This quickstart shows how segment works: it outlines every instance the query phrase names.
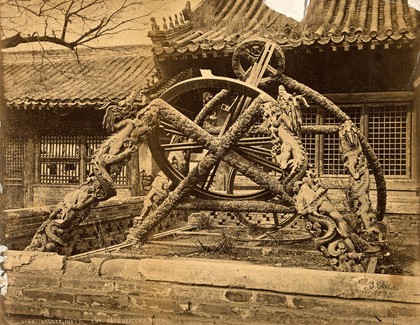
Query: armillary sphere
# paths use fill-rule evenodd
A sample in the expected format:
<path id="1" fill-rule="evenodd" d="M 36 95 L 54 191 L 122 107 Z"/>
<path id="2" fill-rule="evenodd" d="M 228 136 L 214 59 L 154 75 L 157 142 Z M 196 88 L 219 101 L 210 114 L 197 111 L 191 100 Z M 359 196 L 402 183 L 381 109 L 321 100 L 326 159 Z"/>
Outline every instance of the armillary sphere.
<path id="1" fill-rule="evenodd" d="M 228 134 L 241 114 L 254 103 L 255 99 L 260 95 L 270 96 L 261 90 L 246 83 L 233 79 L 221 77 L 201 77 L 184 81 L 174 86 L 161 95 L 162 99 L 182 112 L 187 112 L 191 109 L 181 106 L 184 98 L 201 98 L 210 92 L 214 97 L 194 114 L 190 114 L 191 122 L 201 127 L 203 131 L 209 134 L 215 139 L 220 139 Z M 162 171 L 176 184 L 182 181 L 188 173 L 203 157 L 211 149 L 211 144 L 205 144 L 199 135 L 188 136 L 168 119 L 162 116 L 159 128 L 152 133 L 148 140 L 155 159 Z M 198 184 L 193 190 L 193 194 L 201 198 L 217 200 L 267 200 L 276 196 L 263 184 L 259 184 L 242 173 L 240 166 L 225 161 L 224 157 L 220 157 L 212 169 Z M 240 137 L 228 144 L 229 149 L 272 178 L 277 179 L 281 176 L 281 170 L 275 162 L 270 150 L 272 145 L 269 136 L 261 132 L 260 119 L 257 115 L 246 124 L 246 129 Z M 283 227 L 295 218 L 294 213 L 279 214 L 272 212 L 268 212 L 266 217 L 267 223 L 262 226 L 263 229 L 273 229 Z M 249 226 L 245 213 L 237 212 L 237 217 Z M 178 160 L 184 160 L 181 164 L 174 164 L 174 156 Z"/>
<path id="2" fill-rule="evenodd" d="M 172 87 L 159 97 L 164 100 L 182 112 L 188 112 L 189 109 L 181 107 L 181 99 L 202 97 L 206 93 L 211 92 L 215 95 L 212 107 L 206 105 L 193 116 L 189 117 L 205 131 L 217 138 L 223 136 L 231 127 L 233 123 L 245 108 L 251 105 L 256 97 L 261 94 L 269 95 L 257 88 L 236 80 L 222 77 L 201 77 L 184 81 Z M 185 172 L 173 162 L 173 156 L 180 157 L 178 153 L 182 153 L 182 157 L 188 160 L 189 168 L 195 165 L 208 150 L 206 146 L 185 135 L 163 116 L 159 128 L 149 139 L 149 143 L 156 161 L 159 166 L 173 182 L 178 183 L 185 177 Z M 234 168 L 235 172 L 231 171 L 228 165 L 221 160 L 213 169 L 209 175 L 194 190 L 194 194 L 202 198 L 215 199 L 267 199 L 273 195 L 250 180 L 245 180 L 243 175 Z M 247 159 L 254 164 L 274 176 L 282 172 L 273 161 L 270 150 L 271 143 L 268 137 L 259 137 L 258 131 L 259 121 L 253 121 L 248 126 L 248 131 L 236 142 L 231 144 L 231 149 Z"/>
<path id="3" fill-rule="evenodd" d="M 310 88 L 282 75 L 284 67 L 284 56 L 280 48 L 270 41 L 255 40 L 242 43 L 234 53 L 233 64 L 235 71 L 245 82 L 229 78 L 215 76 L 195 78 L 180 82 L 163 93 L 160 98 L 178 111 L 187 115 L 191 119 L 181 124 L 173 119 L 177 116 L 162 114 L 159 127 L 154 130 L 148 140 L 156 162 L 164 173 L 177 185 L 187 178 L 193 168 L 209 153 L 216 157 L 210 171 L 200 174 L 200 178 L 190 190 L 194 196 L 208 200 L 240 201 L 246 206 L 246 201 L 278 205 L 285 208 L 253 209 L 233 210 L 238 218 L 246 225 L 263 230 L 281 229 L 297 217 L 293 198 L 286 194 L 281 186 L 277 187 L 284 172 L 280 167 L 271 150 L 273 145 L 270 136 L 262 125 L 261 113 L 247 116 L 249 110 L 261 96 L 275 100 L 257 87 L 277 76 L 278 82 L 306 95 L 328 111 L 339 121 L 343 122 L 349 119 L 343 111 Z M 377 159 L 368 143 L 361 137 L 363 151 L 373 171 L 377 184 L 384 184 Z M 311 127 L 312 133 L 337 133 L 337 127 Z M 252 212 L 258 212 L 267 222 L 257 224 L 249 218 Z M 386 198 L 385 186 L 379 185 L 378 190 L 378 202 L 385 202 Z M 385 203 L 378 205 L 377 219 L 382 220 Z M 245 66 L 241 60 L 248 60 L 249 65 Z M 223 154 L 218 153 L 218 149 L 223 149 Z M 238 130 L 238 124 L 243 125 Z M 222 148 L 217 148 L 218 142 Z"/>
<path id="4" fill-rule="evenodd" d="M 233 67 L 238 69 L 239 77 L 247 83 L 242 83 L 232 79 L 224 78 L 195 79 L 184 82 L 173 87 L 164 93 L 161 98 L 173 105 L 182 112 L 189 111 L 181 103 L 196 98 L 208 97 L 210 92 L 211 99 L 200 108 L 194 108 L 190 116 L 195 123 L 214 136 L 220 137 L 224 136 L 246 108 L 250 106 L 258 95 L 264 93 L 256 87 L 267 82 L 275 75 L 282 72 L 284 68 L 284 56 L 281 50 L 272 42 L 264 40 L 258 40 L 243 43 L 234 54 Z M 171 125 L 171 121 L 162 121 L 159 130 L 151 136 L 149 142 L 159 166 L 174 183 L 178 184 L 208 149 L 182 133 Z M 273 198 L 273 194 L 265 187 L 252 181 L 244 175 L 236 168 L 219 159 L 207 176 L 203 178 L 194 190 L 195 195 L 208 199 L 237 200 L 257 200 Z M 251 123 L 243 136 L 236 142 L 231 144 L 231 149 L 271 176 L 278 179 L 281 172 L 279 166 L 275 163 L 271 153 L 272 144 L 269 135 L 259 132 L 261 121 L 256 120 Z M 278 229 L 288 224 L 296 217 L 294 213 L 288 213 L 278 214 L 273 211 L 260 213 L 260 220 L 266 220 L 256 225 L 263 230 Z M 249 213 L 236 211 L 235 215 L 247 226 L 253 226 L 248 217 Z M 172 162 L 177 152 L 186 162 L 181 168 Z M 241 55 L 242 50 L 250 55 Z"/>

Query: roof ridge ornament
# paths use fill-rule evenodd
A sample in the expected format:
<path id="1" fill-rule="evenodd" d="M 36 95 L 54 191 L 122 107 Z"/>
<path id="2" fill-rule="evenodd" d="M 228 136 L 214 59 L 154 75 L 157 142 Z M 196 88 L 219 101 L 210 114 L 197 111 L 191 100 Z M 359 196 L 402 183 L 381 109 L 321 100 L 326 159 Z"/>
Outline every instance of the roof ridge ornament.
<path id="1" fill-rule="evenodd" d="M 154 44 L 159 44 L 161 45 L 166 42 L 172 46 L 174 42 L 169 42 L 170 40 L 184 36 L 191 32 L 193 25 L 191 21 L 192 14 L 191 10 L 191 6 L 188 1 L 186 6 L 181 12 L 168 15 L 162 17 L 162 29 L 157 23 L 155 17 L 150 18 L 151 22 L 151 29 L 148 34 Z"/>

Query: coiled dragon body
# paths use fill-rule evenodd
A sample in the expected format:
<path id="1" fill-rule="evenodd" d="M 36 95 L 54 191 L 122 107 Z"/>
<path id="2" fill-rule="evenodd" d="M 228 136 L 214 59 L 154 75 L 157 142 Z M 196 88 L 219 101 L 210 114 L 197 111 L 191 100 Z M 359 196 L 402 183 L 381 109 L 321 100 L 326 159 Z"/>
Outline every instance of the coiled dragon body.
<path id="1" fill-rule="evenodd" d="M 307 154 L 300 139 L 302 120 L 302 116 L 298 100 L 307 106 L 307 104 L 303 97 L 295 97 L 288 93 L 283 86 L 279 86 L 279 94 L 277 100 L 279 105 L 272 105 L 264 111 L 264 121 L 270 133 L 273 145 L 272 152 L 276 160 L 283 172 L 282 184 L 289 195 L 293 195 L 293 185 L 304 176 L 308 165 Z"/>
<path id="2" fill-rule="evenodd" d="M 376 218 L 372 212 L 371 201 L 369 197 L 370 175 L 366 159 L 363 154 L 362 148 L 357 134 L 357 130 L 353 123 L 349 120 L 348 120 L 341 124 L 339 133 L 340 143 L 340 149 L 344 165 L 350 174 L 351 175 L 350 179 L 349 196 L 351 202 L 354 202 L 356 213 L 361 219 L 366 230 L 378 232 L 380 231 L 375 228 Z"/>

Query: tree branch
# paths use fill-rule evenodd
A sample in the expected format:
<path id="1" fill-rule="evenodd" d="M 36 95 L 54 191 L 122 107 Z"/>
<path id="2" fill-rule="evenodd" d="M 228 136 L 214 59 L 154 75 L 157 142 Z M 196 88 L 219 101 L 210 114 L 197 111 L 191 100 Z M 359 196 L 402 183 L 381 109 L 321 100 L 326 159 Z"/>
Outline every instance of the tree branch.
<path id="1" fill-rule="evenodd" d="M 147 17 L 150 13 L 143 13 L 133 18 L 132 14 L 136 6 L 145 4 L 139 0 L 125 0 L 116 6 L 104 0 L 54 0 L 35 2 L 24 0 L 0 0 L 0 3 L 7 3 L 10 10 L 2 22 L 8 22 L 0 28 L 1 48 L 11 48 L 25 43 L 48 42 L 74 50 L 77 46 L 82 45 L 106 35 L 112 35 L 125 30 L 136 30 L 132 24 L 137 20 Z M 43 30 L 40 23 L 34 21 L 42 19 Z M 33 26 L 34 31 L 27 29 Z"/>
<path id="2" fill-rule="evenodd" d="M 74 3 L 74 0 L 72 0 L 69 5 L 67 10 L 64 16 L 63 28 L 62 30 L 61 39 L 63 39 L 64 40 L 66 35 L 67 29 L 70 19 L 71 14 L 70 11 Z"/>
<path id="3" fill-rule="evenodd" d="M 15 47 L 21 44 L 39 42 L 46 42 L 55 44 L 63 46 L 68 48 L 74 50 L 78 44 L 69 43 L 65 41 L 60 38 L 51 36 L 42 36 L 36 35 L 22 36 L 18 32 L 16 35 L 2 39 L 0 44 L 3 49 Z"/>

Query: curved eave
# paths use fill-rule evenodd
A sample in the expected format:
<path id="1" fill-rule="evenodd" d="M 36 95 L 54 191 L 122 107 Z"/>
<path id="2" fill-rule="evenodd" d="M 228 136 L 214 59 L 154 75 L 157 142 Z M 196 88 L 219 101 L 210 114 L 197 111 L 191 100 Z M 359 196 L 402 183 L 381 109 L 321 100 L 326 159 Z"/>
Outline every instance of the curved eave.
<path id="1" fill-rule="evenodd" d="M 6 107 L 19 110 L 44 110 L 67 109 L 94 109 L 99 107 L 108 101 L 104 98 L 74 99 L 38 99 L 28 98 L 18 99 L 20 98 L 12 100 L 6 100 Z M 119 101 L 124 98 L 112 98 L 111 101 Z"/>
<path id="2" fill-rule="evenodd" d="M 414 32 L 403 34 L 393 34 L 389 36 L 384 34 L 380 34 L 374 37 L 370 35 L 366 34 L 341 35 L 337 36 L 332 35 L 323 37 L 316 39 L 311 38 L 291 39 L 277 39 L 272 35 L 265 35 L 266 38 L 276 39 L 276 42 L 283 48 L 287 50 L 302 48 L 320 48 L 333 47 L 368 46 L 373 45 L 386 47 L 393 44 L 403 44 L 414 43 L 416 36 Z M 233 52 L 239 42 L 232 43 L 224 42 L 213 44 L 206 43 L 198 44 L 191 44 L 184 46 L 172 47 L 174 46 L 157 46 L 153 47 L 152 51 L 159 60 L 163 60 L 174 59 L 172 60 L 204 57 L 212 55 L 216 57 L 225 55 Z"/>
<path id="3" fill-rule="evenodd" d="M 97 109 L 107 102 L 118 102 L 126 98 L 128 94 L 123 95 L 125 96 L 114 97 L 78 98 L 69 99 L 49 98 L 19 98 L 8 100 L 6 98 L 6 107 L 19 110 L 38 110 L 36 111 L 47 110 L 45 111 L 60 109 L 64 110 L 73 109 Z M 155 84 L 148 88 L 143 88 L 142 91 L 152 99 L 158 97 L 163 92 L 178 82 L 192 77 L 192 69 L 187 69 L 168 79 L 162 79 Z"/>

